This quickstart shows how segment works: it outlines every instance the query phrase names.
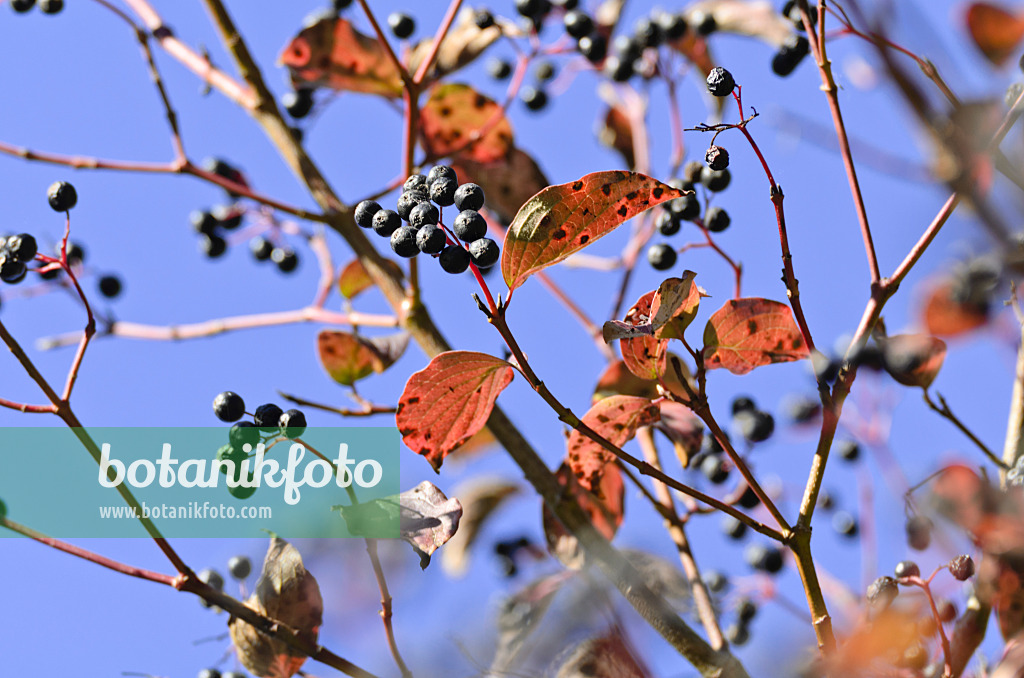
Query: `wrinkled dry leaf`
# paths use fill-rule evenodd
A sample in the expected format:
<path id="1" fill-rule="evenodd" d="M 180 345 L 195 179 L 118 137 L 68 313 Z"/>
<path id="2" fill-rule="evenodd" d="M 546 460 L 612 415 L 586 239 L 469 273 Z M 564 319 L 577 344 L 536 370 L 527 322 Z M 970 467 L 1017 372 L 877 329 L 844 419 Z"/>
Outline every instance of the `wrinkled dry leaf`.
<path id="1" fill-rule="evenodd" d="M 438 488 L 428 481 L 424 481 L 413 489 L 400 493 L 400 519 L 402 538 L 409 543 L 420 558 L 420 566 L 424 569 L 429 565 L 431 556 L 437 549 L 448 541 L 458 530 L 463 511 L 460 501 L 456 498 L 449 498 Z"/>
<path id="2" fill-rule="evenodd" d="M 450 540 L 442 555 L 442 567 L 449 576 L 458 577 L 463 576 L 467 570 L 470 558 L 470 551 L 484 523 L 506 499 L 519 491 L 519 485 L 499 479 L 478 479 L 457 488 L 455 492 L 460 498 L 463 509 L 463 513 L 457 534 Z"/>
<path id="3" fill-rule="evenodd" d="M 245 604 L 252 609 L 293 628 L 299 636 L 315 644 L 322 621 L 323 603 L 318 585 L 313 575 L 305 570 L 301 556 L 296 549 L 283 539 L 274 536 L 266 555 L 261 576 L 252 595 Z M 239 659 L 248 671 L 263 678 L 289 678 L 301 668 L 307 657 L 279 640 L 266 636 L 244 621 L 233 617 L 228 622 L 231 637 Z"/>
<path id="4" fill-rule="evenodd" d="M 486 29 L 480 29 L 474 22 L 475 10 L 471 8 L 465 8 L 460 13 L 437 53 L 434 63 L 431 67 L 428 76 L 432 80 L 454 72 L 473 62 L 492 44 L 501 36 L 505 26 L 504 22 L 498 23 Z M 415 73 L 432 47 L 433 36 L 416 44 L 409 58 L 409 71 Z"/>

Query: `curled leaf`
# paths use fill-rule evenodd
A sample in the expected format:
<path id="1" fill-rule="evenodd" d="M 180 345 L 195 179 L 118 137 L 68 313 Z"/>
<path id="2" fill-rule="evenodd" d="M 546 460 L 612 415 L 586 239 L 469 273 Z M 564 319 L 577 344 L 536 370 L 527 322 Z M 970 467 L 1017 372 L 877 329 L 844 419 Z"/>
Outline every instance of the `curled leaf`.
<path id="1" fill-rule="evenodd" d="M 506 158 L 513 146 L 513 134 L 511 126 L 502 109 L 497 103 L 467 85 L 444 83 L 434 87 L 428 100 L 421 110 L 420 114 L 422 141 L 429 153 L 445 156 L 458 150 L 459 158 L 486 164 Z"/>
<path id="2" fill-rule="evenodd" d="M 332 378 L 339 383 L 349 386 L 373 373 L 381 373 L 393 364 L 404 352 L 408 345 L 409 335 L 405 332 L 380 337 L 366 338 L 338 330 L 323 330 L 318 335 L 318 352 L 322 364 Z"/>
<path id="3" fill-rule="evenodd" d="M 658 406 L 645 398 L 621 395 L 614 395 L 596 402 L 580 420 L 612 444 L 620 447 L 633 438 L 638 427 L 653 423 L 661 417 Z M 592 490 L 599 485 L 601 475 L 614 459 L 614 455 L 589 438 L 573 429 L 568 439 L 567 458 L 574 473 L 584 488 Z"/>
<path id="4" fill-rule="evenodd" d="M 285 48 L 278 61 L 289 68 L 292 82 L 295 87 L 326 87 L 339 91 L 361 92 L 395 98 L 401 96 L 403 85 L 399 72 L 387 54 L 386 47 L 376 39 L 359 33 L 348 20 L 336 16 L 326 15 L 302 30 Z"/>
<path id="5" fill-rule="evenodd" d="M 809 357 L 810 353 L 787 305 L 767 299 L 757 298 L 731 299 L 709 319 L 704 332 L 704 360 L 708 369 L 724 367 L 734 374 L 743 375 L 762 365 L 800 360 Z"/>
<path id="6" fill-rule="evenodd" d="M 898 383 L 908 386 L 917 386 L 927 389 L 935 379 L 944 361 L 946 350 L 945 342 L 935 337 L 921 334 L 909 334 L 875 339 L 882 351 L 886 370 Z"/>
<path id="7" fill-rule="evenodd" d="M 639 213 L 669 200 L 683 196 L 685 192 L 671 187 L 643 174 L 620 171 L 606 171 L 589 174 L 573 182 L 547 187 L 528 200 L 520 209 L 508 230 L 502 250 L 501 269 L 510 290 L 520 287 L 530 275 L 559 262 L 607 234 Z"/>
<path id="8" fill-rule="evenodd" d="M 445 456 L 454 449 L 465 442 L 485 425 L 498 395 L 512 381 L 514 373 L 511 365 L 507 362 L 486 354 L 462 351 L 452 351 L 436 355 L 427 367 L 411 376 L 399 400 L 396 416 L 396 423 L 406 445 L 415 452 L 424 456 L 435 471 L 439 471 Z"/>
<path id="9" fill-rule="evenodd" d="M 458 533 L 449 543 L 442 556 L 442 567 L 449 576 L 464 576 L 469 563 L 469 553 L 483 525 L 506 500 L 519 491 L 519 485 L 498 479 L 480 479 L 456 489 L 456 493 L 460 498 L 463 508 L 463 515 Z"/>
<path id="10" fill-rule="evenodd" d="M 665 351 L 668 341 L 655 338 L 652 331 L 651 335 L 632 338 L 623 338 L 620 345 L 624 363 L 629 371 L 638 377 L 649 380 L 656 380 L 666 369 L 666 355 Z M 649 326 L 653 300 L 658 291 L 650 291 L 642 296 L 625 315 L 625 323 L 631 326 Z"/>
<path id="11" fill-rule="evenodd" d="M 255 590 L 245 604 L 252 609 L 293 628 L 301 638 L 315 645 L 322 620 L 323 603 L 316 579 L 304 568 L 301 556 L 296 549 L 283 539 L 274 536 L 265 558 L 262 573 Z M 269 637 L 241 619 L 233 617 L 229 621 L 229 631 L 239 659 L 248 671 L 264 678 L 289 678 L 301 668 L 307 657 L 282 641 Z"/>
<path id="12" fill-rule="evenodd" d="M 429 565 L 432 554 L 454 536 L 458 530 L 463 511 L 460 501 L 456 498 L 449 498 L 438 488 L 427 480 L 412 489 L 401 493 L 399 497 L 400 513 L 400 527 L 402 538 L 409 543 L 420 558 L 420 565 L 423 570 Z"/>

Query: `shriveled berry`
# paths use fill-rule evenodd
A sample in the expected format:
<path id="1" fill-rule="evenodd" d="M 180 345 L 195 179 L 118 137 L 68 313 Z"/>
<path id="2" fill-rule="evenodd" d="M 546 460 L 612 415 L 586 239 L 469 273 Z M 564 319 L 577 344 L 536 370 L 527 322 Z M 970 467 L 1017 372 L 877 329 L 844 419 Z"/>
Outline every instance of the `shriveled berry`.
<path id="1" fill-rule="evenodd" d="M 679 232 L 681 225 L 681 220 L 667 210 L 662 210 L 656 221 L 656 226 L 660 234 L 666 236 L 670 236 Z"/>
<path id="2" fill-rule="evenodd" d="M 850 538 L 857 536 L 859 529 L 857 521 L 853 515 L 846 511 L 837 511 L 832 518 L 832 525 L 834 530 L 839 534 L 845 537 Z"/>
<path id="3" fill-rule="evenodd" d="M 594 64 L 600 63 L 606 57 L 608 49 L 607 39 L 602 35 L 598 33 L 591 33 L 590 35 L 586 35 L 579 39 L 577 45 L 580 52 L 588 61 Z"/>
<path id="4" fill-rule="evenodd" d="M 461 240 L 465 242 L 472 242 L 484 237 L 487 231 L 486 221 L 476 210 L 463 210 L 455 219 L 453 225 L 453 230 L 456 236 Z"/>
<path id="5" fill-rule="evenodd" d="M 720 484 L 724 482 L 728 479 L 729 473 L 720 455 L 712 455 L 705 458 L 702 462 L 700 468 L 703 475 L 713 484 Z"/>
<path id="6" fill-rule="evenodd" d="M 713 170 L 722 170 L 727 168 L 729 164 L 729 154 L 727 150 L 716 145 L 711 145 L 705 155 L 705 163 Z"/>
<path id="7" fill-rule="evenodd" d="M 297 438 L 305 433 L 307 425 L 304 413 L 297 409 L 289 409 L 281 415 L 278 423 L 285 437 L 291 439 Z"/>
<path id="8" fill-rule="evenodd" d="M 197 210 L 190 213 L 190 222 L 194 230 L 198 233 L 211 235 L 215 233 L 215 230 L 218 225 L 217 219 L 208 211 L 201 211 Z"/>
<path id="9" fill-rule="evenodd" d="M 282 98 L 282 102 L 288 115 L 294 119 L 301 119 L 307 116 L 312 109 L 314 103 L 313 92 L 312 88 L 299 88 L 299 89 L 285 93 Z"/>
<path id="10" fill-rule="evenodd" d="M 959 581 L 965 581 L 975 574 L 975 565 L 973 560 L 970 555 L 963 554 L 957 556 L 950 561 L 948 565 L 949 571 L 953 577 Z"/>
<path id="11" fill-rule="evenodd" d="M 409 221 L 410 226 L 417 229 L 429 224 L 437 224 L 439 220 L 439 212 L 436 206 L 430 202 L 422 202 L 415 206 L 410 212 Z M 437 185 L 441 182 L 435 182 L 432 187 Z"/>
<path id="12" fill-rule="evenodd" d="M 67 182 L 55 182 L 49 186 L 47 193 L 48 201 L 52 209 L 58 212 L 63 212 L 72 209 L 77 203 L 77 193 L 73 185 Z"/>
<path id="13" fill-rule="evenodd" d="M 486 66 L 488 74 L 495 80 L 503 80 L 509 77 L 512 72 L 512 66 L 508 61 L 496 58 L 488 61 Z"/>
<path id="14" fill-rule="evenodd" d="M 100 292 L 104 297 L 112 299 L 117 297 L 122 292 L 122 284 L 119 278 L 113 275 L 105 275 L 100 278 L 98 282 L 98 288 Z"/>
<path id="15" fill-rule="evenodd" d="M 220 257 L 226 252 L 227 244 L 225 240 L 219 236 L 211 234 L 201 234 L 199 242 L 199 251 L 211 259 Z"/>
<path id="16" fill-rule="evenodd" d="M 455 194 L 458 188 L 458 182 L 447 178 L 443 178 L 431 183 L 429 192 L 431 200 L 439 206 L 448 206 L 453 204 L 455 200 Z"/>
<path id="17" fill-rule="evenodd" d="M 844 440 L 838 444 L 837 451 L 843 460 L 850 462 L 856 461 L 860 455 L 860 448 L 858 442 L 851 440 Z"/>
<path id="18" fill-rule="evenodd" d="M 271 432 L 276 431 L 279 427 L 279 421 L 282 414 L 281 408 L 275 404 L 271 403 L 267 403 L 260 406 L 255 410 L 254 417 L 254 421 L 257 426 L 265 432 Z"/>
<path id="19" fill-rule="evenodd" d="M 728 186 L 731 180 L 731 175 L 728 169 L 716 171 L 706 167 L 702 170 L 700 182 L 710 191 L 717 192 L 725 190 Z"/>
<path id="20" fill-rule="evenodd" d="M 402 226 L 402 220 L 396 211 L 383 209 L 375 214 L 372 219 L 372 227 L 375 233 L 383 237 L 390 237 L 398 228 Z"/>
<path id="21" fill-rule="evenodd" d="M 262 236 L 256 236 L 250 240 L 249 245 L 250 250 L 254 258 L 258 261 L 265 261 L 269 259 L 274 248 L 272 243 Z"/>
<path id="22" fill-rule="evenodd" d="M 420 203 L 429 201 L 429 195 L 426 189 L 413 189 L 402 193 L 397 202 L 395 210 L 402 220 L 408 221 L 413 208 Z"/>
<path id="23" fill-rule="evenodd" d="M 354 217 L 357 224 L 363 228 L 371 228 L 374 215 L 382 209 L 378 202 L 371 200 L 364 200 L 357 205 L 354 212 Z"/>
<path id="24" fill-rule="evenodd" d="M 484 30 L 495 25 L 495 19 L 492 13 L 485 9 L 483 10 L 478 10 L 474 15 L 473 20 L 478 29 Z"/>
<path id="25" fill-rule="evenodd" d="M 233 424 L 229 430 L 229 443 L 233 450 L 244 451 L 244 446 L 247 444 L 254 448 L 260 440 L 260 434 L 259 430 L 254 423 L 247 421 L 240 421 Z"/>
<path id="26" fill-rule="evenodd" d="M 876 579 L 867 589 L 866 596 L 869 604 L 876 610 L 880 611 L 888 608 L 896 598 L 899 592 L 898 585 L 895 579 L 889 576 L 883 576 Z"/>
<path id="27" fill-rule="evenodd" d="M 731 218 L 727 212 L 721 207 L 716 206 L 708 208 L 705 214 L 704 225 L 708 231 L 716 233 L 726 230 L 731 224 Z"/>
<path id="28" fill-rule="evenodd" d="M 297 254 L 293 251 L 285 248 L 275 247 L 271 253 L 271 259 L 277 266 L 278 270 L 284 273 L 289 273 L 297 269 L 299 261 Z"/>
<path id="29" fill-rule="evenodd" d="M 415 21 L 409 15 L 399 12 L 394 12 L 389 15 L 387 20 L 389 27 L 394 35 L 400 39 L 405 39 L 411 36 L 415 30 Z"/>
<path id="30" fill-rule="evenodd" d="M 252 573 L 252 564 L 250 559 L 246 555 L 232 557 L 228 562 L 228 570 L 230 575 L 237 580 L 244 580 Z"/>
<path id="31" fill-rule="evenodd" d="M 909 518 L 905 525 L 905 531 L 908 545 L 914 550 L 923 551 L 929 547 L 931 539 L 932 521 L 927 517 L 920 515 L 916 515 Z"/>
<path id="32" fill-rule="evenodd" d="M 723 67 L 716 67 L 711 70 L 706 79 L 707 86 L 709 91 L 713 96 L 720 97 L 725 97 L 730 95 L 735 87 L 735 81 L 731 73 Z"/>
<path id="33" fill-rule="evenodd" d="M 548 102 L 548 97 L 546 92 L 541 88 L 527 86 L 521 90 L 520 97 L 528 110 L 536 112 L 541 110 L 547 106 Z"/>
<path id="34" fill-rule="evenodd" d="M 466 183 L 459 186 L 456 190 L 454 196 L 454 203 L 457 209 L 461 211 L 466 210 L 479 210 L 484 206 L 485 200 L 485 195 L 483 189 L 478 185 L 474 183 Z"/>
<path id="35" fill-rule="evenodd" d="M 659 243 L 651 246 L 648 250 L 647 255 L 648 261 L 655 270 L 668 270 L 674 267 L 678 258 L 676 250 L 669 245 L 663 243 Z"/>
<path id="36" fill-rule="evenodd" d="M 894 571 L 896 579 L 901 579 L 909 577 L 918 577 L 920 574 L 919 566 L 913 561 L 906 560 L 898 563 L 895 567 Z"/>
<path id="37" fill-rule="evenodd" d="M 446 179 L 457 182 L 458 178 L 456 173 L 452 167 L 445 165 L 439 165 L 432 167 L 427 176 L 427 182 L 428 186 L 440 179 Z"/>
<path id="38" fill-rule="evenodd" d="M 403 226 L 392 233 L 390 237 L 390 244 L 393 251 L 401 257 L 410 258 L 419 253 L 419 249 L 417 245 L 417 232 L 415 228 L 411 226 Z"/>
<path id="39" fill-rule="evenodd" d="M 441 253 L 439 259 L 442 269 L 447 272 L 453 274 L 458 274 L 467 270 L 470 262 L 470 255 L 465 249 L 458 245 L 448 245 Z"/>
<path id="40" fill-rule="evenodd" d="M 227 422 L 233 422 L 238 420 L 245 414 L 245 407 L 243 399 L 236 393 L 230 391 L 226 391 L 217 395 L 213 402 L 213 408 L 215 416 L 222 421 Z"/>
<path id="41" fill-rule="evenodd" d="M 493 239 L 487 238 L 481 238 L 470 243 L 468 250 L 470 254 L 472 261 L 479 269 L 486 269 L 496 264 L 500 256 L 500 249 L 497 243 Z"/>
<path id="42" fill-rule="evenodd" d="M 578 39 L 582 38 L 592 32 L 594 28 L 594 24 L 592 18 L 585 13 L 579 10 L 573 10 L 566 13 L 563 18 L 563 22 L 566 32 L 572 37 Z"/>

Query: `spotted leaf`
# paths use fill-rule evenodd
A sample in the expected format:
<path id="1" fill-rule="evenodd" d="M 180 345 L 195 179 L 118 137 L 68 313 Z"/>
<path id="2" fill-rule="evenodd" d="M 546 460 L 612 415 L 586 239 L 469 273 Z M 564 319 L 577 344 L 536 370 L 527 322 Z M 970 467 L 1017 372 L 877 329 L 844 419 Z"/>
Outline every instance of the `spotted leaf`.
<path id="1" fill-rule="evenodd" d="M 421 123 L 422 143 L 430 153 L 445 157 L 458 150 L 460 158 L 482 163 L 494 162 L 506 157 L 513 146 L 513 132 L 501 106 L 468 85 L 445 83 L 434 87 L 428 100 L 421 110 Z"/>
<path id="2" fill-rule="evenodd" d="M 704 361 L 708 369 L 724 368 L 735 374 L 745 374 L 762 365 L 800 360 L 809 357 L 810 353 L 794 320 L 790 308 L 783 303 L 761 298 L 743 298 L 730 300 L 709 319 L 704 332 Z"/>
<path id="3" fill-rule="evenodd" d="M 637 428 L 653 423 L 660 418 L 659 407 L 647 398 L 621 395 L 613 395 L 599 401 L 581 418 L 582 422 L 613 444 L 620 447 L 635 436 Z M 591 490 L 598 485 L 601 475 L 609 464 L 615 460 L 614 455 L 580 432 L 573 430 L 568 438 L 567 458 L 570 466 L 584 488 Z"/>

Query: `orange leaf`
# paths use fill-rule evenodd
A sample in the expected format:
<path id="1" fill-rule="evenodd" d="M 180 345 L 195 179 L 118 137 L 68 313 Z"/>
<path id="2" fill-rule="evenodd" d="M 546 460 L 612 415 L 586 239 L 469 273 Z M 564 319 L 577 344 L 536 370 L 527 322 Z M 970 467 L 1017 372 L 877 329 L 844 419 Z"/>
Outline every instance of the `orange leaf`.
<path id="1" fill-rule="evenodd" d="M 620 447 L 635 436 L 637 428 L 653 423 L 660 418 L 659 407 L 646 398 L 621 395 L 614 395 L 595 403 L 580 420 L 612 444 Z M 600 475 L 615 458 L 613 454 L 576 430 L 569 435 L 567 457 L 573 471 L 583 487 L 591 491 L 600 480 Z"/>
<path id="2" fill-rule="evenodd" d="M 882 350 L 886 369 L 897 382 L 909 386 L 918 386 L 927 389 L 934 380 L 943 363 L 946 352 L 946 343 L 940 339 L 922 334 L 900 335 L 876 340 Z"/>
<path id="3" fill-rule="evenodd" d="M 652 399 L 658 396 L 656 381 L 641 378 L 633 374 L 627 367 L 624 361 L 619 360 L 610 364 L 601 375 L 596 386 L 592 399 L 594 403 L 615 394 L 637 396 Z"/>
<path id="4" fill-rule="evenodd" d="M 339 383 L 349 386 L 375 372 L 380 373 L 386 370 L 401 356 L 408 344 L 409 335 L 404 332 L 386 337 L 365 338 L 346 332 L 334 330 L 322 330 L 317 337 L 319 356 L 322 364 L 332 378 Z"/>
<path id="5" fill-rule="evenodd" d="M 666 201 L 683 196 L 686 192 L 671 187 L 643 174 L 620 171 L 606 171 L 589 174 L 576 181 L 548 187 L 532 197 L 522 206 L 509 228 L 503 247 L 501 264 L 503 276 L 511 291 L 517 288 L 532 274 L 561 261 L 607 234 L 637 214 Z"/>
<path id="6" fill-rule="evenodd" d="M 952 296 L 954 284 L 950 281 L 943 281 L 930 290 L 922 311 L 924 326 L 930 334 L 949 337 L 961 334 L 985 325 L 988 319 L 988 308 L 979 305 L 959 301 Z"/>
<path id="7" fill-rule="evenodd" d="M 1018 46 L 1024 35 L 1024 18 L 1019 14 L 1014 14 L 998 6 L 983 2 L 974 2 L 968 8 L 966 14 L 967 29 L 973 41 L 987 59 L 995 65 L 1001 65 L 1017 52 Z"/>
<path id="8" fill-rule="evenodd" d="M 636 338 L 622 339 L 620 345 L 623 359 L 628 370 L 642 379 L 656 380 L 665 370 L 666 364 L 665 348 L 668 340 L 659 340 L 652 336 L 642 336 Z M 650 291 L 642 296 L 627 313 L 625 317 L 625 323 L 634 326 L 646 324 L 651 314 L 652 303 L 658 291 Z"/>
<path id="9" fill-rule="evenodd" d="M 794 320 L 790 308 L 783 303 L 761 298 L 744 298 L 730 300 L 709 319 L 704 332 L 704 360 L 708 369 L 724 367 L 734 374 L 743 375 L 762 365 L 800 360 L 809 357 L 810 353 Z"/>
<path id="10" fill-rule="evenodd" d="M 279 62 L 288 67 L 294 87 L 324 86 L 335 90 L 369 93 L 394 98 L 401 96 L 403 85 L 399 72 L 387 54 L 386 48 L 377 39 L 358 33 L 346 19 L 326 15 L 305 28 L 291 40 L 279 57 Z"/>
<path id="11" fill-rule="evenodd" d="M 439 471 L 445 456 L 484 427 L 498 395 L 512 381 L 514 374 L 512 366 L 507 362 L 486 354 L 463 351 L 450 351 L 434 357 L 426 368 L 413 374 L 408 381 L 398 403 L 396 423 L 406 445 L 415 452 L 425 457 L 435 471 Z"/>
<path id="12" fill-rule="evenodd" d="M 339 292 L 348 299 L 352 299 L 373 285 L 372 281 L 359 259 L 354 259 L 342 269 L 338 281 Z M 393 260 L 385 259 L 384 263 L 385 267 L 393 269 L 402 276 L 401 268 Z"/>
<path id="13" fill-rule="evenodd" d="M 421 122 L 422 142 L 428 152 L 444 157 L 459 149 L 460 157 L 482 163 L 494 162 L 506 157 L 513 146 L 513 134 L 512 129 L 501 107 L 497 103 L 465 84 L 441 84 L 434 87 L 428 100 L 421 110 Z M 477 141 L 466 147 L 467 141 L 486 127 L 486 131 Z"/>

